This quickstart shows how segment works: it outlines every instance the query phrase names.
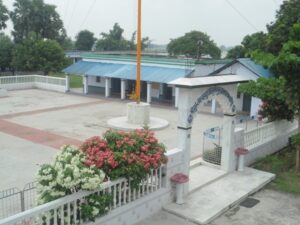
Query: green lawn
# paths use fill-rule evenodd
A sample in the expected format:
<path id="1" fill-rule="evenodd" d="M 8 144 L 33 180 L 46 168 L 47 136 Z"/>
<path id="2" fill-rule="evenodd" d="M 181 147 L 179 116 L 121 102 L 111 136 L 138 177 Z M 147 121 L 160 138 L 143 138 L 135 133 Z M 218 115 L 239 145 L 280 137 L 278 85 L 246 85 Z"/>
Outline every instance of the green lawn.
<path id="1" fill-rule="evenodd" d="M 300 174 L 295 172 L 295 159 L 296 153 L 295 149 L 291 147 L 288 147 L 280 152 L 266 157 L 255 164 L 254 168 L 261 170 L 270 172 L 276 174 L 276 178 L 268 187 L 275 190 L 289 193 L 294 194 L 300 196 Z"/>
<path id="2" fill-rule="evenodd" d="M 70 88 L 79 88 L 83 87 L 82 80 L 82 76 L 73 74 L 73 75 L 70 76 Z M 54 74 L 50 74 L 50 76 L 59 77 L 63 77 L 64 79 L 65 75 L 66 74 L 60 73 L 52 73 Z"/>

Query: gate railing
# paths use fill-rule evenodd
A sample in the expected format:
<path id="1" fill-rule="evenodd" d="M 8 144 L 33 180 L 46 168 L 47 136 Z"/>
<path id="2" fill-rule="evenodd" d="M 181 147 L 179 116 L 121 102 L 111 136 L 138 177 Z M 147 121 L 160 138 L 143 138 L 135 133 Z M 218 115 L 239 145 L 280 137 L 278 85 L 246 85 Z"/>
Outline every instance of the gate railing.
<path id="1" fill-rule="evenodd" d="M 58 91 L 63 91 L 61 92 L 67 91 L 67 79 L 65 78 L 53 77 L 49 76 L 33 75 L 19 75 L 15 76 L 0 76 L 0 88 L 3 88 L 9 90 L 13 90 L 33 88 L 38 88 L 51 90 Z"/>
<path id="2" fill-rule="evenodd" d="M 0 220 L 0 225 L 12 225 L 35 224 L 50 225 L 65 224 L 69 225 L 74 224 L 83 224 L 89 222 L 82 219 L 81 205 L 86 204 L 86 200 L 89 196 L 94 195 L 100 196 L 104 194 L 110 194 L 112 198 L 108 208 L 108 214 L 115 209 L 126 205 L 151 194 L 163 188 L 163 175 L 164 167 L 160 167 L 160 168 L 152 170 L 145 180 L 143 180 L 137 188 L 131 188 L 127 179 L 123 178 L 113 181 L 108 181 L 102 184 L 98 190 L 94 191 L 81 191 L 33 208 L 13 216 Z"/>
<path id="3" fill-rule="evenodd" d="M 35 199 L 36 193 L 36 185 L 35 181 L 30 183 L 26 184 L 22 190 L 19 189 L 14 187 L 14 188 L 9 189 L 1 191 L 0 192 L 0 219 L 19 213 L 34 207 L 35 205 L 36 197 Z"/>

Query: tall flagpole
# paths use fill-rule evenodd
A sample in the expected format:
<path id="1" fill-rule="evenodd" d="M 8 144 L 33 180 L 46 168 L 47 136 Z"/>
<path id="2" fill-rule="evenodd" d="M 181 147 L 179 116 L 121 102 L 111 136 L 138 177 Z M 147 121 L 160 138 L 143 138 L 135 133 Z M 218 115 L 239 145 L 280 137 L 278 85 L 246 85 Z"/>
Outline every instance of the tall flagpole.
<path id="1" fill-rule="evenodd" d="M 142 8 L 142 0 L 138 0 L 138 10 L 137 27 L 137 68 L 136 85 L 136 91 L 137 103 L 140 103 L 141 85 L 140 78 L 141 80 L 141 32 L 142 26 L 141 22 L 142 16 L 141 18 Z"/>

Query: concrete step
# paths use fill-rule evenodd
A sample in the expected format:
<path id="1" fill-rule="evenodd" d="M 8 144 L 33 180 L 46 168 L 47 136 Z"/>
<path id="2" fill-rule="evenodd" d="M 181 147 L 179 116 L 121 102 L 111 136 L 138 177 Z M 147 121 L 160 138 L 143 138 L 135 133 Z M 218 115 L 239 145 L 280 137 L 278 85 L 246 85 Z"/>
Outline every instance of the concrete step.
<path id="1" fill-rule="evenodd" d="M 189 194 L 190 194 L 208 185 L 225 176 L 226 176 L 226 172 L 223 171 L 219 169 L 217 169 L 203 165 L 199 165 L 201 166 L 193 167 L 192 167 L 190 171 L 189 188 Z"/>
<path id="2" fill-rule="evenodd" d="M 275 178 L 274 174 L 263 172 L 250 168 L 246 168 L 244 172 L 234 172 L 229 174 L 221 179 L 219 179 L 212 183 L 203 187 L 199 190 L 189 195 L 186 200 L 186 203 L 182 205 L 178 205 L 174 203 L 168 205 L 164 207 L 164 210 L 185 219 L 201 225 L 203 224 L 207 224 L 235 205 L 242 201 L 250 195 L 258 191 L 268 183 Z"/>

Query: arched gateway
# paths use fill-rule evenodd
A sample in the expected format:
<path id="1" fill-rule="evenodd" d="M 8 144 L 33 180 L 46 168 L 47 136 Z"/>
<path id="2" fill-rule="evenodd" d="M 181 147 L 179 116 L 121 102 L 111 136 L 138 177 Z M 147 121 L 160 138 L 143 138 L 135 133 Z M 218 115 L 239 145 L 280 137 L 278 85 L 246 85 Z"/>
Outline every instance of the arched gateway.
<path id="1" fill-rule="evenodd" d="M 183 163 L 184 165 L 183 172 L 189 175 L 189 170 L 191 150 L 191 133 L 193 121 L 201 106 L 207 102 L 215 99 L 222 107 L 224 115 L 223 124 L 222 152 L 221 169 L 227 172 L 230 172 L 234 170 L 234 161 L 235 159 L 233 150 L 234 138 L 234 125 L 236 109 L 236 105 L 239 101 L 237 99 L 237 93 L 238 83 L 249 81 L 241 76 L 233 75 L 221 75 L 219 76 L 214 76 L 191 78 L 181 78 L 170 83 L 175 85 L 178 93 L 178 128 L 177 126 L 178 134 L 178 148 L 183 150 Z"/>

